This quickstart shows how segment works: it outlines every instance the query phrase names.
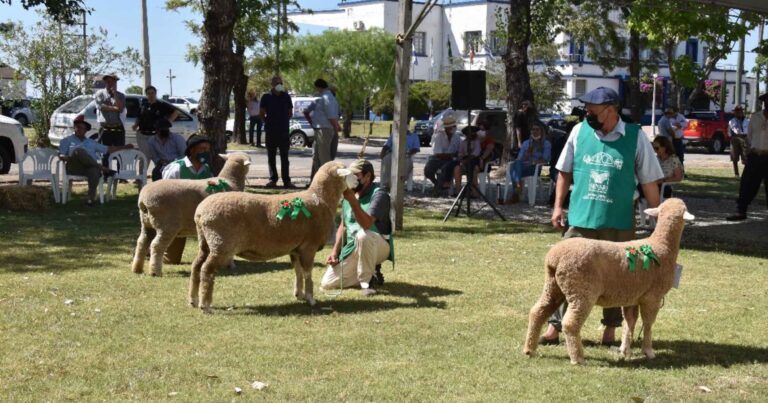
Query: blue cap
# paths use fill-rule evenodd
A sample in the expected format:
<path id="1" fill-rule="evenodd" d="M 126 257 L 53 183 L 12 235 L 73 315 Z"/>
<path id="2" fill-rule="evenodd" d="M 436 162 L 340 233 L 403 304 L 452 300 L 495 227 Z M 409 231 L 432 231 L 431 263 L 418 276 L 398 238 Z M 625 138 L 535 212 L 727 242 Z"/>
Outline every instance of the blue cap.
<path id="1" fill-rule="evenodd" d="M 599 87 L 585 94 L 578 99 L 585 104 L 594 104 L 598 105 L 603 104 L 618 104 L 620 101 L 618 94 L 612 89 L 604 87 Z"/>

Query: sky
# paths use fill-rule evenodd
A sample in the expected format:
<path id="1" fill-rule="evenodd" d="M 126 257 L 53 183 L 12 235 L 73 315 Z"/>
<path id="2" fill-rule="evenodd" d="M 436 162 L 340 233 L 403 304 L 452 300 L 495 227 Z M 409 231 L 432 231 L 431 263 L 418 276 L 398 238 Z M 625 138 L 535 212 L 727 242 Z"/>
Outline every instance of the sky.
<path id="1" fill-rule="evenodd" d="M 151 71 L 153 82 L 160 94 L 170 94 L 169 69 L 173 76 L 173 95 L 199 97 L 203 81 L 202 68 L 186 61 L 185 56 L 187 44 L 197 42 L 197 38 L 190 33 L 184 23 L 185 19 L 200 21 L 199 17 L 187 10 L 177 11 L 165 11 L 165 0 L 147 0 L 150 47 Z M 129 47 L 141 50 L 140 0 L 85 0 L 86 5 L 94 10 L 88 17 L 89 28 L 99 26 L 107 29 L 114 46 L 118 49 Z M 0 21 L 20 21 L 26 25 L 33 25 L 40 17 L 32 10 L 25 10 L 20 4 L 21 0 L 13 0 L 12 5 L 0 4 Z M 302 7 L 317 10 L 335 9 L 338 2 L 335 0 L 298 0 Z M 122 89 L 132 85 L 143 85 L 142 77 L 122 77 L 118 87 Z M 299 34 L 314 34 L 322 31 L 323 27 L 299 25 Z M 755 29 L 746 40 L 746 49 L 751 51 L 757 44 L 757 33 Z M 755 54 L 747 52 L 745 58 L 745 67 L 748 71 L 754 66 Z M 738 60 L 735 53 L 721 63 L 735 66 Z"/>

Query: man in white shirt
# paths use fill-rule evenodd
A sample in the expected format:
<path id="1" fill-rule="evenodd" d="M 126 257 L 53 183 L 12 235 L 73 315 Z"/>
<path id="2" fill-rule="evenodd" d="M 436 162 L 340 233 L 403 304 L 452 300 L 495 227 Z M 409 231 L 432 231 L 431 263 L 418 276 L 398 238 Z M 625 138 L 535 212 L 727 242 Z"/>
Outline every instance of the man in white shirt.
<path id="1" fill-rule="evenodd" d="M 682 165 L 684 163 L 684 156 L 685 146 L 683 140 L 684 135 L 683 130 L 687 127 L 688 123 L 687 119 L 679 111 L 677 107 L 672 106 L 673 116 L 670 120 L 670 123 L 675 133 L 674 138 L 672 138 L 673 145 L 675 149 L 675 152 L 679 159 Z"/>
<path id="2" fill-rule="evenodd" d="M 746 163 L 747 157 L 746 153 L 747 149 L 746 141 L 747 131 L 749 124 L 749 119 L 746 119 L 742 105 L 737 105 L 733 111 L 734 117 L 729 121 L 730 145 L 730 155 L 734 171 L 736 177 L 739 177 L 739 171 L 738 164 L 740 158 L 743 164 Z"/>
<path id="3" fill-rule="evenodd" d="M 447 189 L 452 178 L 454 169 L 458 163 L 457 156 L 461 140 L 459 136 L 456 132 L 456 120 L 451 114 L 442 119 L 443 129 L 435 133 L 433 140 L 433 154 L 429 159 L 425 165 L 424 172 L 425 177 L 433 183 L 435 193 L 439 193 L 443 189 Z M 440 171 L 439 178 L 435 175 Z"/>
<path id="4" fill-rule="evenodd" d="M 259 99 L 255 92 L 251 92 L 249 98 L 247 105 L 247 109 L 249 114 L 249 144 L 260 148 L 262 147 L 261 138 L 263 123 L 260 116 L 260 108 Z M 254 128 L 256 128 L 256 142 L 254 145 Z"/>
<path id="5" fill-rule="evenodd" d="M 737 201 L 737 206 L 738 210 L 737 214 L 727 217 L 727 221 L 741 221 L 747 219 L 747 208 L 752 201 L 756 197 L 762 183 L 768 184 L 768 93 L 764 93 L 758 98 L 763 104 L 763 109 L 752 114 L 748 128 L 746 141 L 748 149 L 748 155 L 740 182 L 739 195 Z"/>

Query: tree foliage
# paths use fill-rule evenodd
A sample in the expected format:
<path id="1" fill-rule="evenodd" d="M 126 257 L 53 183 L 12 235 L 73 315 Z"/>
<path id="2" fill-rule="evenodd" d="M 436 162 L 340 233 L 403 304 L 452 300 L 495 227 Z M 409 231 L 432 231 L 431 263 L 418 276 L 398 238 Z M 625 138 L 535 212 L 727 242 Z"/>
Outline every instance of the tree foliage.
<path id="1" fill-rule="evenodd" d="M 310 35 L 294 38 L 288 41 L 285 48 L 286 52 L 293 55 L 300 62 L 285 71 L 286 84 L 296 92 L 309 94 L 314 92 L 313 81 L 322 77 L 337 89 L 337 99 L 344 113 L 344 135 L 349 136 L 352 113 L 363 106 L 367 97 L 383 89 L 392 88 L 395 58 L 395 41 L 393 36 L 380 29 L 374 29 L 366 31 L 326 31 L 319 35 Z"/>
<path id="2" fill-rule="evenodd" d="M 135 94 L 140 95 L 144 93 L 144 89 L 141 86 L 137 85 L 132 85 L 128 87 L 123 91 L 127 94 Z"/>
<path id="3" fill-rule="evenodd" d="M 132 48 L 117 50 L 110 43 L 107 30 L 102 28 L 92 28 L 87 41 L 88 47 L 85 53 L 81 37 L 77 37 L 74 27 L 59 24 L 50 17 L 45 17 L 32 26 L 25 26 L 20 22 L 14 23 L 16 29 L 0 34 L 0 59 L 17 70 L 18 79 L 25 79 L 37 93 L 39 98 L 34 104 L 38 117 L 35 124 L 38 142 L 46 144 L 51 114 L 60 105 L 74 96 L 89 91 L 87 80 L 84 84 L 82 77 L 84 66 L 91 73 L 116 72 L 124 76 L 138 73 L 141 66 L 138 51 Z"/>
<path id="4" fill-rule="evenodd" d="M 451 87 L 448 83 L 441 81 L 423 81 L 412 84 L 409 89 L 409 96 L 408 107 L 409 117 L 418 117 L 430 115 L 434 112 L 448 108 L 450 105 Z M 379 91 L 371 98 L 371 110 L 378 115 L 384 114 L 393 115 L 394 111 L 394 89 L 390 87 Z"/>
<path id="5" fill-rule="evenodd" d="M 87 11 L 83 0 L 19 0 L 23 8 L 28 9 L 43 5 L 47 14 L 57 22 L 71 23 L 76 20 L 77 15 L 82 14 L 83 10 Z M 13 0 L 0 0 L 0 4 L 13 4 Z"/>

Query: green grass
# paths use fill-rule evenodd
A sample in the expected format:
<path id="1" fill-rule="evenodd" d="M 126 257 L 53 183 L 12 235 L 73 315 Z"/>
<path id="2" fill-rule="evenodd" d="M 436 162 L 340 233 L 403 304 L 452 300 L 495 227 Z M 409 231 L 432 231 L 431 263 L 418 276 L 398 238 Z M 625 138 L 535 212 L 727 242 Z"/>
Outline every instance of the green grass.
<path id="1" fill-rule="evenodd" d="M 82 205 L 83 187 L 76 189 L 77 198 L 68 205 L 40 213 L 0 212 L 0 335 L 0 399 L 6 401 L 254 401 L 628 401 L 634 397 L 656 401 L 762 401 L 768 393 L 768 334 L 758 329 L 765 326 L 765 260 L 747 255 L 683 249 L 679 260 L 685 267 L 681 289 L 670 291 L 654 328 L 658 358 L 652 361 L 637 358 L 624 363 L 610 349 L 586 348 L 586 367 L 571 367 L 564 347 L 541 347 L 539 358 L 527 359 L 521 352 L 528 311 L 542 290 L 542 257 L 559 237 L 548 228 L 518 223 L 459 218 L 442 225 L 439 212 L 409 210 L 405 219 L 406 231 L 396 236 L 397 267 L 385 264 L 386 287 L 373 299 L 351 289 L 335 299 L 317 290 L 318 306 L 314 309 L 292 299 L 293 272 L 286 257 L 265 263 L 239 261 L 236 271 L 220 273 L 214 294 L 215 315 L 207 316 L 186 305 L 187 275 L 196 244 L 188 241 L 183 265 L 164 265 L 165 278 L 132 275 L 129 265 L 138 229 L 135 188 L 123 184 L 119 200 L 90 210 Z M 601 333 L 597 308 L 582 332 L 586 339 L 596 340 Z M 248 384 L 257 380 L 270 384 L 264 392 L 251 389 Z M 313 277 L 318 284 L 323 271 L 318 263 Z M 325 258 L 327 249 L 318 253 L 317 263 Z M 234 395 L 234 387 L 243 388 L 242 397 Z M 697 386 L 710 387 L 711 393 L 700 391 Z"/>

